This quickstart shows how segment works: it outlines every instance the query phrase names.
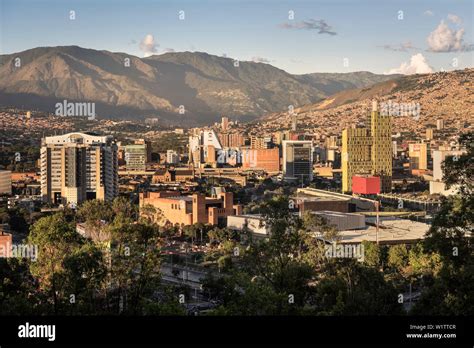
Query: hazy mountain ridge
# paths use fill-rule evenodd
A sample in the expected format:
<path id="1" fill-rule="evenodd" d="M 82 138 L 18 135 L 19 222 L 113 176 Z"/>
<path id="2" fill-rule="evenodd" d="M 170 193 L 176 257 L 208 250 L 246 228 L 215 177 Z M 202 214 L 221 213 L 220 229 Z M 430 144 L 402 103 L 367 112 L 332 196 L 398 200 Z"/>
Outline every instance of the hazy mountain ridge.
<path id="1" fill-rule="evenodd" d="M 365 86 L 394 77 L 363 72 L 343 74 L 320 74 L 292 75 L 266 63 L 242 62 L 236 67 L 233 59 L 215 56 L 200 52 L 167 53 L 146 58 L 140 58 L 123 53 L 115 53 L 72 46 L 55 47 L 40 47 L 14 54 L 0 56 L 0 102 L 4 105 L 23 106 L 53 111 L 55 102 L 64 100 L 96 102 L 99 116 L 106 117 L 113 116 L 139 119 L 147 116 L 157 116 L 175 123 L 188 124 L 201 124 L 214 121 L 221 115 L 238 116 L 242 119 L 255 118 L 271 112 L 287 109 L 289 105 L 299 106 L 317 102 L 336 91 L 352 87 Z M 184 106 L 186 111 L 184 115 L 178 113 L 180 104 Z M 15 67 L 15 58 L 21 58 L 21 67 Z M 130 66 L 125 65 L 126 58 L 130 59 Z"/>

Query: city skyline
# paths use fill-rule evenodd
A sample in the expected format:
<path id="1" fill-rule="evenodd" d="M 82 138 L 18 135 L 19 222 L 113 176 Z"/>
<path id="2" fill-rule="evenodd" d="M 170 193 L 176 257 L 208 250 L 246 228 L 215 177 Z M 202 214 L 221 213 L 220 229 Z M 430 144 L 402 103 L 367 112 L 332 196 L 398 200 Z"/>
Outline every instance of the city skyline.
<path id="1" fill-rule="evenodd" d="M 314 343 L 313 328 L 320 330 L 317 342 L 364 344 L 437 343 L 452 346 L 473 341 L 466 319 L 474 313 L 474 92 L 474 33 L 473 0 L 227 0 L 100 0 L 0 0 L 0 322 L 2 343 L 18 345 L 38 342 L 116 344 L 144 342 L 182 344 L 244 343 L 255 338 L 257 343 Z M 245 335 L 229 336 L 229 327 L 245 328 Z M 336 319 L 346 334 L 329 334 Z"/>

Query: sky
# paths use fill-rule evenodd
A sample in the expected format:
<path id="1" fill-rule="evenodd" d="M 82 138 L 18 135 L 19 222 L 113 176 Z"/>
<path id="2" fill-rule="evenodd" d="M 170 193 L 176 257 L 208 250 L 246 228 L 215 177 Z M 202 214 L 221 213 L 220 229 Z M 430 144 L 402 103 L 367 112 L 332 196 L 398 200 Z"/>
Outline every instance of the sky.
<path id="1" fill-rule="evenodd" d="M 257 1 L 237 0 L 168 0 L 0 0 L 0 54 L 9 54 L 41 46 L 77 45 L 82 47 L 126 53 L 141 57 L 173 51 L 199 51 L 244 61 L 250 60 L 271 64 L 291 73 L 370 71 L 376 73 L 424 73 L 434 71 L 460 69 L 474 66 L 474 0 L 358 0 L 311 0 L 299 1 L 261 0 Z"/>

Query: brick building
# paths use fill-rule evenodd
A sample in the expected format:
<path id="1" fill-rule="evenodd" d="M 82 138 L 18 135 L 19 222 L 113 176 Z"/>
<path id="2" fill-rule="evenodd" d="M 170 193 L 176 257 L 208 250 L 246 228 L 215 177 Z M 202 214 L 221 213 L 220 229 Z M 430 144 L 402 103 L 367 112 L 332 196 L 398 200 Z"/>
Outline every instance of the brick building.
<path id="1" fill-rule="evenodd" d="M 173 224 L 186 225 L 191 225 L 197 223 L 225 226 L 227 216 L 234 215 L 238 215 L 242 213 L 242 205 L 233 205 L 233 193 L 229 192 L 222 192 L 212 197 L 206 197 L 204 194 L 196 193 L 191 196 L 182 196 L 179 192 L 169 191 L 163 191 L 159 192 L 148 192 L 140 193 L 140 210 L 146 205 L 150 205 L 157 209 L 156 217 L 159 219 L 158 223 L 163 225 L 168 222 Z"/>
<path id="2" fill-rule="evenodd" d="M 175 182 L 183 182 L 192 181 L 194 178 L 194 169 L 167 169 L 163 168 L 156 171 L 152 177 L 152 183 Z"/>
<path id="3" fill-rule="evenodd" d="M 261 169 L 267 172 L 278 172 L 280 169 L 280 156 L 278 148 L 274 148 L 270 149 L 242 149 L 242 169 Z"/>

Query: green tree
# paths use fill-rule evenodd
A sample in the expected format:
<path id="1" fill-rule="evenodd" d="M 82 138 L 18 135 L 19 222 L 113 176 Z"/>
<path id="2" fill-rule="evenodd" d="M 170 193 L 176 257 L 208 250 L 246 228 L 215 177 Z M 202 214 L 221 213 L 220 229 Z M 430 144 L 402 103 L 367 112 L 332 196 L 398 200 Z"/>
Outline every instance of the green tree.
<path id="1" fill-rule="evenodd" d="M 90 299 L 91 294 L 96 291 L 92 288 L 101 284 L 104 272 L 102 261 L 102 254 L 93 247 L 89 241 L 85 240 L 76 232 L 73 223 L 67 220 L 63 212 L 39 219 L 32 227 L 27 243 L 38 247 L 38 256 L 36 261 L 30 261 L 29 268 L 30 272 L 38 281 L 39 289 L 47 303 L 52 303 L 55 314 L 70 310 L 71 296 L 79 297 L 84 293 L 88 293 L 86 301 Z M 88 308 L 92 308 L 90 302 Z"/>
<path id="2" fill-rule="evenodd" d="M 368 241 L 363 241 L 362 244 L 364 248 L 364 264 L 370 267 L 379 268 L 380 268 L 382 260 L 381 255 L 381 251 L 380 247 L 376 243 Z"/>
<path id="3" fill-rule="evenodd" d="M 449 188 L 455 186 L 458 190 L 458 194 L 445 198 L 439 211 L 435 218 L 424 242 L 424 250 L 428 253 L 438 254 L 441 265 L 438 273 L 430 287 L 425 288 L 419 302 L 413 307 L 413 313 L 418 313 L 434 315 L 474 315 L 474 247 L 472 234 L 474 222 L 474 194 L 473 190 L 474 176 L 474 132 L 462 134 L 459 139 L 460 146 L 466 149 L 466 153 L 462 155 L 447 157 L 443 164 L 444 180 Z"/>
<path id="4" fill-rule="evenodd" d="M 149 301 L 160 282 L 160 252 L 161 242 L 159 229 L 157 225 L 148 223 L 142 221 L 137 223 L 125 218 L 118 216 L 109 227 L 111 234 L 111 264 L 110 281 L 114 290 L 112 295 L 114 306 L 114 311 L 135 314 L 143 314 L 144 307 Z"/>
<path id="5" fill-rule="evenodd" d="M 406 246 L 402 244 L 398 245 L 392 246 L 389 248 L 388 257 L 388 266 L 400 271 L 406 267 L 408 266 L 408 252 Z"/>

